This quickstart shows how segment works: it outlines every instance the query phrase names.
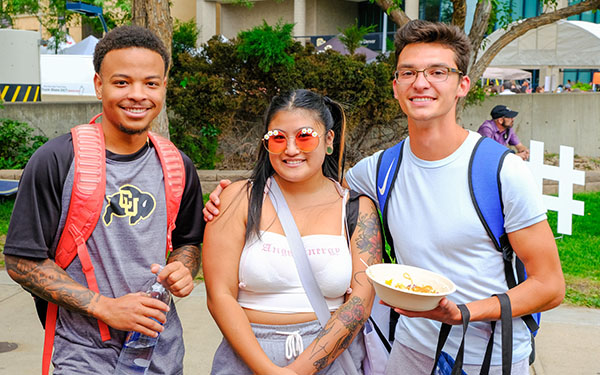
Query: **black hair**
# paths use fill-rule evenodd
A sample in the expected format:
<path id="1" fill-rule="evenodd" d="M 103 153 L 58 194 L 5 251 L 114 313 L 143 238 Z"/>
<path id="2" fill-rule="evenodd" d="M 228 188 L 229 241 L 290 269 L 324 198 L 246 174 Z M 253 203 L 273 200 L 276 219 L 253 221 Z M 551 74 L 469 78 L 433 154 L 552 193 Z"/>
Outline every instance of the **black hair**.
<path id="1" fill-rule="evenodd" d="M 274 97 L 266 111 L 263 119 L 264 131 L 268 132 L 268 127 L 273 117 L 280 111 L 291 111 L 299 109 L 304 110 L 312 114 L 319 123 L 323 124 L 326 130 L 324 136 L 330 130 L 334 130 L 333 153 L 326 156 L 322 166 L 322 171 L 325 176 L 341 182 L 345 160 L 344 146 L 345 130 L 346 123 L 344 111 L 341 105 L 327 97 L 305 89 L 298 89 Z M 246 231 L 246 241 L 253 235 L 260 236 L 260 222 L 262 211 L 264 189 L 267 181 L 275 172 L 269 158 L 268 152 L 262 145 L 261 139 L 256 163 L 251 175 L 247 188 L 249 189 L 249 201 Z"/>
<path id="2" fill-rule="evenodd" d="M 99 74 L 102 62 L 107 53 L 114 50 L 130 48 L 136 47 L 143 48 L 156 52 L 161 56 L 164 62 L 164 73 L 166 74 L 169 68 L 170 58 L 164 43 L 153 32 L 146 28 L 138 26 L 121 26 L 112 30 L 103 37 L 97 44 L 94 51 L 93 61 L 95 72 Z"/>

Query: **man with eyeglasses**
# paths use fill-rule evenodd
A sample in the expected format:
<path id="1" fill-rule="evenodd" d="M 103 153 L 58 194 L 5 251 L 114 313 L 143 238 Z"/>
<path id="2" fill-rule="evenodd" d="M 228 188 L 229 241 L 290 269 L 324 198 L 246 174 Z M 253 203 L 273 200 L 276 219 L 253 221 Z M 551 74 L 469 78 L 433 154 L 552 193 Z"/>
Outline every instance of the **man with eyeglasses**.
<path id="1" fill-rule="evenodd" d="M 514 146 L 517 150 L 516 154 L 524 160 L 528 160 L 529 156 L 529 149 L 522 144 L 514 130 L 513 131 L 514 120 L 518 113 L 517 111 L 514 111 L 504 105 L 497 105 L 492 109 L 491 114 L 492 119 L 484 121 L 482 125 L 478 128 L 478 133 L 489 138 L 493 139 L 497 142 L 505 146 Z"/>
<path id="2" fill-rule="evenodd" d="M 397 262 L 430 270 L 446 276 L 456 284 L 457 291 L 441 301 L 435 310 L 418 312 L 396 309 L 401 315 L 396 327 L 394 344 L 386 369 L 386 374 L 430 374 L 432 369 L 441 322 L 456 325 L 462 324 L 462 314 L 456 304 L 465 304 L 470 312 L 471 321 L 465 337 L 464 371 L 469 374 L 479 374 L 491 329 L 490 321 L 500 319 L 500 303 L 492 294 L 507 293 L 512 303 L 513 333 L 512 374 L 529 375 L 530 334 L 520 316 L 552 308 L 558 305 L 564 297 L 564 282 L 554 238 L 546 220 L 545 209 L 535 183 L 525 163 L 513 154 L 507 154 L 500 173 L 506 230 L 514 251 L 524 263 L 529 277 L 526 281 L 508 291 L 502 256 L 495 248 L 479 218 L 470 197 L 467 173 L 472 152 L 481 135 L 462 128 L 456 121 L 456 103 L 469 92 L 470 80 L 466 73 L 472 46 L 463 31 L 453 26 L 414 19 L 398 31 L 395 40 L 397 63 L 393 84 L 394 95 L 407 117 L 409 136 L 404 143 L 400 168 L 388 200 L 387 217 Z M 350 187 L 377 200 L 377 189 L 385 190 L 386 186 L 376 186 L 379 152 L 358 162 L 345 176 Z M 496 328 L 490 374 L 500 374 L 502 370 L 500 329 Z M 457 353 L 462 334 L 460 326 L 451 330 L 444 351 L 453 356 Z"/>
<path id="3" fill-rule="evenodd" d="M 458 99 L 468 93 L 471 81 L 466 74 L 471 52 L 471 44 L 464 32 L 453 26 L 414 19 L 398 31 L 395 39 L 397 67 L 393 83 L 393 92 L 408 120 L 409 137 L 405 140 L 400 168 L 388 201 L 387 217 L 397 262 L 430 270 L 446 276 L 456 284 L 458 290 L 447 298 L 443 298 L 435 310 L 418 312 L 396 309 L 401 315 L 396 327 L 393 347 L 386 369 L 386 374 L 431 374 L 441 322 L 456 325 L 462 324 L 462 313 L 456 304 L 465 304 L 470 311 L 471 323 L 466 333 L 463 369 L 470 374 L 479 373 L 491 328 L 489 321 L 500 319 L 500 304 L 493 294 L 508 293 L 512 304 L 513 331 L 512 375 L 529 375 L 530 333 L 519 316 L 556 307 L 564 298 L 564 282 L 553 234 L 548 225 L 541 197 L 529 170 L 520 158 L 511 154 L 506 156 L 500 176 L 506 228 L 512 248 L 525 265 L 529 278 L 508 292 L 502 256 L 494 247 L 473 206 L 468 187 L 468 166 L 472 151 L 481 136 L 463 128 L 456 122 L 456 106 Z M 383 186 L 377 186 L 377 168 L 380 151 L 356 164 L 346 175 L 346 182 L 352 189 L 365 194 L 377 202 L 377 189 L 386 190 L 388 179 L 383 181 Z M 501 374 L 500 328 L 496 332 L 490 374 Z M 456 356 L 462 333 L 460 327 L 452 330 L 443 351 Z M 203 213 L 208 221 L 218 213 L 218 195 L 221 189 L 216 188 Z"/>

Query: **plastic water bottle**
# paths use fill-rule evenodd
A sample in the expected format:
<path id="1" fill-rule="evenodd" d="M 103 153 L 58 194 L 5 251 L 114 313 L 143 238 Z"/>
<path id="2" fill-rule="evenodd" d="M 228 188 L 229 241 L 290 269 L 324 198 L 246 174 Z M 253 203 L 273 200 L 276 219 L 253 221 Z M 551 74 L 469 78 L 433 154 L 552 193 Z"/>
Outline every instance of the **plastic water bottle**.
<path id="1" fill-rule="evenodd" d="M 159 337 L 151 337 L 135 331 L 131 331 L 127 334 L 126 339 L 120 354 L 114 374 L 117 375 L 142 374 L 146 374 L 150 364 L 152 355 Z M 168 290 L 154 277 L 150 282 L 152 283 L 145 291 L 150 297 L 155 298 L 169 305 L 171 296 Z"/>

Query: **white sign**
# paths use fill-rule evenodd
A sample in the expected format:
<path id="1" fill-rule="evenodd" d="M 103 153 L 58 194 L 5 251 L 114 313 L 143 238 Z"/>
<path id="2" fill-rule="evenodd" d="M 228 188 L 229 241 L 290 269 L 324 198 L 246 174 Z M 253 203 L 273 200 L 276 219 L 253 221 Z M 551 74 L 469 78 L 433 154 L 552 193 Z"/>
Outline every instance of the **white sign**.
<path id="1" fill-rule="evenodd" d="M 89 55 L 48 55 L 42 54 L 40 58 L 41 86 L 42 94 L 47 95 L 64 95 L 87 96 L 95 98 L 95 93 L 93 81 L 95 72 L 93 65 L 93 56 Z"/>
<path id="2" fill-rule="evenodd" d="M 560 145 L 559 160 L 559 166 L 544 165 L 544 142 L 530 141 L 530 157 L 528 165 L 538 185 L 539 191 L 543 194 L 543 180 L 546 179 L 558 181 L 558 196 L 543 195 L 543 199 L 546 209 L 558 212 L 557 228 L 557 232 L 564 234 L 571 235 L 572 231 L 572 215 L 584 215 L 584 202 L 573 200 L 573 184 L 585 185 L 585 172 L 573 169 L 574 153 L 573 147 L 564 146 Z"/>

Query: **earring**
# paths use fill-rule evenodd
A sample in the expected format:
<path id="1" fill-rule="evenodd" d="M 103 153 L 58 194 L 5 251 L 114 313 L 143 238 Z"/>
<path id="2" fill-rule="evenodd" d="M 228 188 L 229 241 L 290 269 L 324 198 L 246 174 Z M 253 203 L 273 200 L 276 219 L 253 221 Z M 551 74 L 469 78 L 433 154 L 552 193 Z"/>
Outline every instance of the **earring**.
<path id="1" fill-rule="evenodd" d="M 332 155 L 333 153 L 333 147 L 329 146 L 328 146 L 326 150 L 327 155 Z"/>

